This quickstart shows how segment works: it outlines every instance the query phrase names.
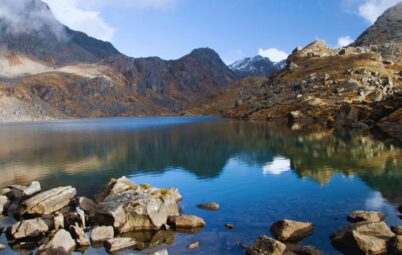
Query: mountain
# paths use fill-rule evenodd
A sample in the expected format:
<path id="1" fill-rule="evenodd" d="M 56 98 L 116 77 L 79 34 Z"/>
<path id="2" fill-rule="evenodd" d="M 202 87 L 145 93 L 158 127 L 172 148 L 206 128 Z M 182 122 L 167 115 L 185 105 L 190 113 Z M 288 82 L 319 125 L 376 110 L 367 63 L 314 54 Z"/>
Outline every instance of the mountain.
<path id="1" fill-rule="evenodd" d="M 72 30 L 57 21 L 48 6 L 40 0 L 0 0 L 3 10 L 0 14 L 0 48 L 25 54 L 57 66 L 78 63 L 94 63 L 111 56 L 121 55 L 117 49 L 115 49 L 111 43 L 98 40 L 88 36 L 84 33 Z"/>
<path id="2" fill-rule="evenodd" d="M 371 27 L 370 27 L 361 35 L 357 39 L 354 44 L 356 46 L 367 46 L 375 44 L 394 43 L 401 45 L 402 41 L 402 1 L 400 3 L 390 8 L 383 13 Z"/>
<path id="3" fill-rule="evenodd" d="M 249 77 L 240 81 L 215 97 L 202 101 L 198 106 L 188 110 L 188 114 L 205 114 L 220 115 L 225 117 L 254 120 L 277 121 L 286 123 L 296 130 L 326 128 L 334 129 L 340 134 L 355 131 L 362 132 L 372 130 L 380 130 L 402 142 L 402 57 L 400 48 L 401 17 L 400 12 L 402 4 L 398 4 L 385 12 L 374 25 L 361 35 L 355 44 L 338 50 L 329 48 L 325 42 L 320 40 L 314 42 L 301 49 L 297 49 L 286 59 L 286 68 L 268 78 L 258 77 Z"/>
<path id="4" fill-rule="evenodd" d="M 258 55 L 258 56 L 246 58 L 235 62 L 228 66 L 234 73 L 238 79 L 242 79 L 246 77 L 253 76 L 263 76 L 268 77 L 272 75 L 273 73 L 278 71 L 282 69 L 282 61 L 277 63 L 272 62 L 269 58 Z"/>

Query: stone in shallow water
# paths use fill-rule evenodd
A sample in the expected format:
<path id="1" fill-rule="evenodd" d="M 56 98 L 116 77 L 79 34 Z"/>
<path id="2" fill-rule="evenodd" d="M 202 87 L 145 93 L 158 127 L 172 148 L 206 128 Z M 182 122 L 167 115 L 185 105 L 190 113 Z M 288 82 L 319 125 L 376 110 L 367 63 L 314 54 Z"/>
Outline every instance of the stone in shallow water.
<path id="1" fill-rule="evenodd" d="M 303 246 L 291 244 L 287 244 L 286 247 L 287 248 L 285 254 L 288 255 L 324 255 L 324 253 L 312 246 Z"/>
<path id="2" fill-rule="evenodd" d="M 112 226 L 99 226 L 101 227 L 96 227 L 93 229 L 92 230 L 91 235 L 91 239 L 92 243 L 97 244 L 102 243 L 102 242 L 112 238 L 114 238 L 114 230 Z"/>
<path id="3" fill-rule="evenodd" d="M 76 243 L 80 246 L 89 246 L 91 243 L 89 239 L 86 235 L 83 229 L 79 227 L 75 226 L 71 226 L 70 228 L 70 232 L 72 236 L 76 241 Z"/>
<path id="4" fill-rule="evenodd" d="M 218 203 L 214 202 L 208 202 L 210 203 L 205 203 L 197 205 L 198 208 L 206 210 L 215 211 L 219 210 L 220 209 L 220 205 Z"/>
<path id="5" fill-rule="evenodd" d="M 5 245 L 1 244 L 0 245 L 0 250 L 3 250 L 7 248 Z"/>
<path id="6" fill-rule="evenodd" d="M 159 230 L 167 221 L 168 217 L 178 215 L 178 207 L 174 196 L 167 190 L 150 189 L 148 190 L 137 190 L 139 191 L 129 190 L 125 191 L 108 196 L 105 200 L 97 205 L 95 211 L 95 217 L 98 224 L 103 225 L 112 225 L 121 233 L 133 231 L 150 230 Z"/>
<path id="7" fill-rule="evenodd" d="M 70 186 L 65 187 L 60 187 L 49 190 L 38 194 L 27 200 L 23 204 L 23 208 L 21 214 L 39 215 L 50 214 L 59 210 L 68 205 L 76 194 L 76 189 Z"/>
<path id="8" fill-rule="evenodd" d="M 29 238 L 37 238 L 42 236 L 49 231 L 49 227 L 48 226 L 44 220 L 40 218 L 34 218 L 36 219 L 24 220 L 20 221 L 15 224 L 8 229 L 8 234 L 11 238 L 12 239 L 16 239 L 16 240 L 20 239 Z"/>
<path id="9" fill-rule="evenodd" d="M 147 254 L 150 255 L 168 255 L 168 250 L 164 249 L 160 250 Z"/>
<path id="10" fill-rule="evenodd" d="M 200 247 L 201 243 L 199 241 L 195 241 L 187 245 L 187 248 L 190 249 L 195 249 L 199 247 Z"/>
<path id="11" fill-rule="evenodd" d="M 88 198 L 84 197 L 80 197 L 79 200 L 79 205 L 81 209 L 90 214 L 94 212 L 96 205 L 96 203 L 92 200 Z"/>
<path id="12" fill-rule="evenodd" d="M 285 219 L 277 222 L 272 225 L 270 229 L 272 233 L 278 240 L 283 241 L 295 241 L 300 240 L 314 232 L 314 224 L 307 222 L 303 222 L 288 220 Z"/>
<path id="13" fill-rule="evenodd" d="M 106 240 L 104 244 L 106 250 L 110 253 L 116 252 L 117 251 L 126 249 L 134 247 L 138 243 L 134 239 L 126 237 L 120 237 L 118 238 L 114 238 Z"/>
<path id="14" fill-rule="evenodd" d="M 190 228 L 190 229 L 194 228 L 198 228 L 203 227 L 206 225 L 205 221 L 201 218 L 193 215 L 179 215 L 175 216 L 171 216 L 168 218 L 168 222 L 170 226 L 171 225 L 176 228 Z"/>
<path id="15" fill-rule="evenodd" d="M 121 236 L 122 237 L 128 237 L 138 242 L 135 248 L 138 250 L 152 249 L 164 244 L 169 245 L 173 245 L 175 240 L 176 235 L 176 231 L 166 230 L 161 230 L 156 232 L 152 231 L 139 231 L 126 233 Z"/>
<path id="16" fill-rule="evenodd" d="M 76 246 L 76 244 L 72 237 L 71 237 L 70 233 L 63 229 L 60 230 L 59 229 L 49 243 L 43 245 L 39 248 L 38 253 L 40 255 L 51 255 L 55 254 L 59 255 L 63 254 L 71 254 L 74 250 Z"/>
<path id="17" fill-rule="evenodd" d="M 358 223 L 351 224 L 331 236 L 331 239 L 335 247 L 341 251 L 347 251 L 350 255 L 352 251 L 357 254 L 361 253 L 368 254 L 383 254 L 387 253 L 388 245 L 392 239 L 395 235 L 384 222 L 362 222 Z"/>
<path id="18" fill-rule="evenodd" d="M 286 249 L 286 245 L 278 241 L 267 236 L 261 235 L 258 239 L 247 251 L 247 255 L 283 255 Z"/>
<path id="19" fill-rule="evenodd" d="M 374 211 L 354 211 L 347 216 L 348 221 L 356 223 L 357 222 L 367 221 L 368 222 L 379 222 L 384 220 L 385 219 L 385 215 L 383 213 Z"/>

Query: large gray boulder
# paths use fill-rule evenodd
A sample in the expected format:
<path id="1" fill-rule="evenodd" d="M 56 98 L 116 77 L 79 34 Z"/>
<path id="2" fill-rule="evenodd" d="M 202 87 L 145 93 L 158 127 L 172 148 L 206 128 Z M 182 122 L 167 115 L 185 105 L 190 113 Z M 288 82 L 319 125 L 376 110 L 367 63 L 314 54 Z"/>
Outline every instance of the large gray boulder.
<path id="1" fill-rule="evenodd" d="M 59 255 L 71 254 L 74 250 L 76 246 L 75 240 L 71 237 L 70 233 L 63 229 L 60 230 L 59 229 L 49 243 L 43 245 L 39 248 L 38 253 L 40 255 Z"/>
<path id="2" fill-rule="evenodd" d="M 309 222 L 302 222 L 290 220 L 285 219 L 277 222 L 272 225 L 270 229 L 272 233 L 275 237 L 276 238 L 281 241 L 295 241 L 300 240 L 314 232 L 314 224 L 313 224 Z"/>
<path id="3" fill-rule="evenodd" d="M 158 189 L 148 185 L 139 185 L 137 186 L 131 186 L 130 189 L 116 193 L 113 193 L 105 198 L 103 202 L 97 204 L 95 211 L 95 219 L 99 225 L 106 225 L 115 227 L 120 233 L 124 233 L 132 231 L 151 230 L 157 230 L 167 223 L 168 216 L 174 216 L 179 214 L 177 203 L 177 195 L 176 191 Z"/>
<path id="4" fill-rule="evenodd" d="M 77 193 L 76 189 L 70 186 L 65 187 L 60 187 L 49 190 L 38 194 L 25 201 L 24 202 L 22 207 L 21 214 L 37 215 L 41 215 L 50 214 L 59 210 L 68 205 Z"/>
<path id="5" fill-rule="evenodd" d="M 259 237 L 257 241 L 247 250 L 247 255 L 283 255 L 286 249 L 286 245 L 282 243 L 281 242 L 271 238 L 263 235 Z"/>
<path id="6" fill-rule="evenodd" d="M 389 246 L 391 242 L 395 235 L 390 229 L 384 222 L 362 222 L 358 223 L 351 224 L 330 237 L 335 247 L 342 251 L 348 251 L 348 255 L 353 253 L 358 254 L 362 253 L 375 255 L 380 254 L 386 254 Z"/>
<path id="7" fill-rule="evenodd" d="M 8 233 L 7 233 L 10 238 L 10 239 L 17 240 L 27 238 L 37 238 L 45 235 L 49 230 L 49 228 L 45 221 L 41 218 L 34 218 L 36 219 L 24 220 L 20 221 L 13 225 L 8 229 Z"/>

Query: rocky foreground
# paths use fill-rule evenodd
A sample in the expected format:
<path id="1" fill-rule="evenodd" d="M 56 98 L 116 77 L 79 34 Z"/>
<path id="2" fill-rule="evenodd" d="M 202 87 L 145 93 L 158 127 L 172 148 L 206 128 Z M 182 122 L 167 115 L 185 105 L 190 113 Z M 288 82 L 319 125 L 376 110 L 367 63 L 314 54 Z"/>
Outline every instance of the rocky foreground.
<path id="1" fill-rule="evenodd" d="M 112 253 L 126 249 L 139 250 L 154 248 L 162 244 L 173 244 L 176 233 L 198 233 L 206 224 L 203 219 L 193 215 L 182 214 L 179 204 L 183 198 L 177 189 L 159 189 L 147 184 L 138 185 L 124 177 L 117 179 L 112 179 L 103 190 L 94 200 L 84 197 L 76 197 L 77 190 L 71 186 L 54 188 L 43 192 L 39 182 L 32 182 L 31 186 L 12 185 L 0 190 L 0 213 L 13 217 L 18 221 L 4 230 L 10 247 L 16 251 L 28 251 L 32 254 L 48 255 L 53 254 L 71 254 L 74 250 L 83 252 L 91 245 L 95 247 L 103 246 L 107 252 Z M 346 217 L 352 223 L 330 236 L 333 246 L 345 254 L 402 254 L 402 226 L 397 225 L 390 228 L 383 222 L 385 215 L 374 211 L 354 211 Z M 297 243 L 314 232 L 316 226 L 312 223 L 284 219 L 273 224 L 270 229 L 273 238 L 263 235 L 250 247 L 243 243 L 238 244 L 249 255 L 310 255 L 325 254 L 313 246 L 302 246 Z M 198 205 L 197 207 L 212 211 L 220 211 L 220 205 L 213 202 Z M 197 241 L 186 246 L 189 250 L 198 248 L 202 243 Z M 225 224 L 224 227 L 229 230 L 236 228 L 234 224 Z M 168 250 L 164 249 L 151 254 L 168 254 Z M 0 244 L 0 250 L 7 248 L 4 244 Z M 4 229 L 0 226 L 0 235 Z"/>

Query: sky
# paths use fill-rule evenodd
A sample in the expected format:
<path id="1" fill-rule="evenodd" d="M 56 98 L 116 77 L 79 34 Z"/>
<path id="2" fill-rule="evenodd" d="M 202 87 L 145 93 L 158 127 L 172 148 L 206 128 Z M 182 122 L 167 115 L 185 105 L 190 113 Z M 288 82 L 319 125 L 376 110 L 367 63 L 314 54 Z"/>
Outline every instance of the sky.
<path id="1" fill-rule="evenodd" d="M 159 56 L 164 59 L 177 59 L 200 47 L 207 47 L 215 49 L 227 65 L 242 58 L 260 55 L 265 56 L 276 62 L 285 58 L 295 47 L 304 46 L 317 39 L 323 39 L 332 47 L 342 47 L 351 43 L 382 14 L 384 10 L 396 4 L 402 0 L 68 0 L 43 0 L 50 6 L 57 19 L 71 28 L 77 30 L 82 31 L 96 38 L 112 42 L 117 49 L 128 56 L 137 57 Z"/>

